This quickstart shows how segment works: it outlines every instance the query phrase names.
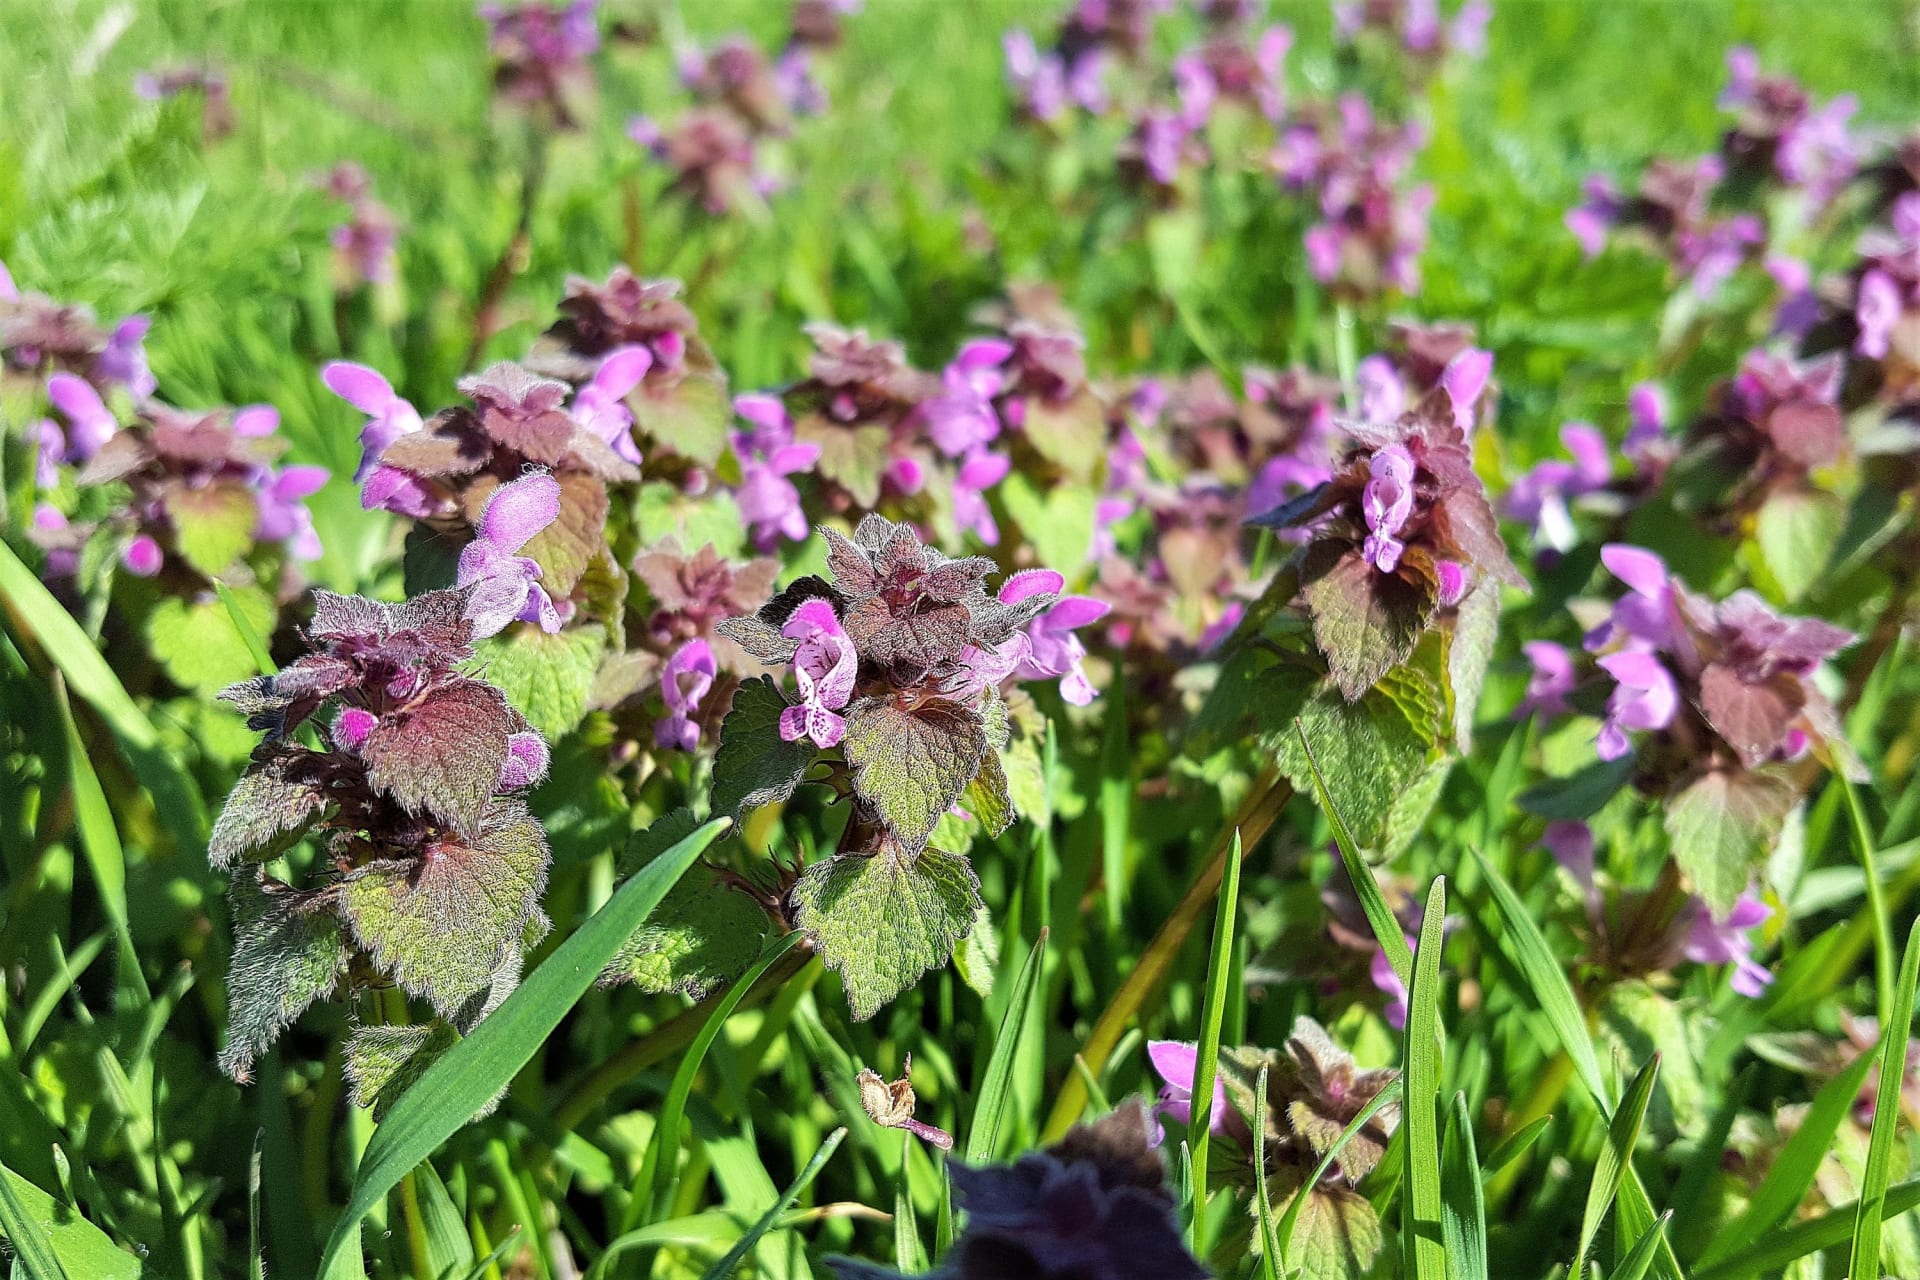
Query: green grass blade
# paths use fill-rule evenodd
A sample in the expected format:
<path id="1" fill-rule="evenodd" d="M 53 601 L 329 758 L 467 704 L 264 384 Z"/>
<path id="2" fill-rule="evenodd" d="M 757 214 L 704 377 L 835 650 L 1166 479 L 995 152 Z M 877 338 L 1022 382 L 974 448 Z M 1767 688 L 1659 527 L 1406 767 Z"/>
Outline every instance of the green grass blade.
<path id="1" fill-rule="evenodd" d="M 1850 1258 L 1850 1277 L 1877 1277 L 1880 1273 L 1880 1250 L 1884 1205 L 1887 1198 L 1904 1075 L 1905 1056 L 1913 1015 L 1916 985 L 1920 980 L 1920 920 L 1915 921 L 1910 931 L 1891 1008 L 1892 1017 L 1881 1023 L 1880 1076 Z"/>
<path id="2" fill-rule="evenodd" d="M 843 1127 L 832 1132 L 774 1206 L 770 1207 L 724 1257 L 705 1273 L 703 1280 L 727 1280 L 758 1242 L 792 1206 L 845 1138 L 848 1130 Z"/>
<path id="3" fill-rule="evenodd" d="M 599 975 L 611 957 L 728 824 L 725 818 L 709 821 L 629 879 L 602 908 L 561 945 L 475 1031 L 447 1052 L 400 1098 L 367 1147 L 346 1206 L 333 1228 L 318 1271 L 326 1280 L 351 1280 L 347 1252 L 368 1212 L 411 1170 L 461 1127 L 511 1080 Z"/>
<path id="4" fill-rule="evenodd" d="M 1207 1175 L 1213 1119 L 1211 1103 L 1218 1071 L 1221 1026 L 1231 972 L 1242 856 L 1241 838 L 1237 831 L 1230 846 L 1222 886 L 1217 902 L 1215 928 L 1202 1013 L 1202 1025 L 1197 1047 L 1191 1097 L 1201 1101 L 1191 1108 L 1188 1140 L 1193 1156 L 1194 1183 L 1189 1235 L 1196 1254 L 1205 1252 Z"/>
<path id="5" fill-rule="evenodd" d="M 82 742 L 63 688 L 55 692 L 68 752 L 70 777 L 81 846 L 105 911 L 120 943 L 119 980 L 139 996 L 141 1006 L 151 1005 L 152 995 L 131 936 L 126 889 L 127 861 L 112 812 L 92 762 Z"/>
<path id="6" fill-rule="evenodd" d="M 1562 968 L 1519 896 L 1485 857 L 1475 848 L 1472 853 L 1490 885 L 1507 929 L 1509 949 L 1570 1058 L 1584 1086 L 1602 1108 L 1611 1112 L 1611 1101 L 1586 1022 Z"/>
<path id="7" fill-rule="evenodd" d="M 1124 682 L 1112 682 L 1108 705 L 1105 709 L 1106 731 L 1103 739 L 1099 793 L 1104 916 L 1109 935 L 1119 935 L 1125 902 L 1125 857 L 1130 834 L 1133 797 L 1132 764 L 1128 747 Z"/>
<path id="8" fill-rule="evenodd" d="M 910 1184 L 909 1166 L 916 1137 L 910 1132 L 902 1131 L 901 1176 L 895 1188 L 894 1231 L 895 1267 L 906 1275 L 925 1270 L 925 1259 Z"/>
<path id="9" fill-rule="evenodd" d="M 1073 1067 L 1076 1075 L 1086 1092 L 1089 1100 L 1096 1111 L 1103 1114 L 1113 1109 L 1111 1102 L 1098 1080 L 1087 1065 L 1083 1056 L 1076 1053 L 1073 1059 Z"/>
<path id="10" fill-rule="evenodd" d="M 262 1202 L 264 1129 L 257 1129 L 249 1162 L 248 1193 L 249 1238 L 248 1243 L 248 1280 L 265 1280 L 266 1270 L 263 1235 L 261 1228 Z"/>
<path id="11" fill-rule="evenodd" d="M 1652 1227 L 1646 1230 L 1638 1241 L 1622 1260 L 1619 1267 L 1609 1280 L 1643 1280 L 1660 1250 L 1667 1226 L 1673 1216 L 1670 1210 L 1661 1215 Z"/>
<path id="12" fill-rule="evenodd" d="M 1826 1214 L 1776 1230 L 1764 1240 L 1713 1265 L 1693 1271 L 1690 1280 L 1737 1280 L 1778 1272 L 1798 1259 L 1842 1245 L 1856 1238 L 1861 1201 L 1837 1206 Z M 1880 1223 L 1920 1206 L 1920 1179 L 1912 1179 L 1886 1190 L 1878 1211 Z"/>
<path id="13" fill-rule="evenodd" d="M 216 580 L 215 588 L 229 618 L 261 674 L 277 674 L 278 668 L 262 639 L 240 606 L 237 599 L 225 583 Z"/>
<path id="14" fill-rule="evenodd" d="M 27 1280 L 71 1280 L 55 1253 L 44 1226 L 32 1217 L 16 1192 L 11 1171 L 0 1171 L 0 1223 L 18 1268 L 25 1271 Z"/>
<path id="15" fill-rule="evenodd" d="M 72 1211 L 70 1207 L 10 1169 L 0 1166 L 0 1224 L 28 1280 L 136 1280 L 142 1273 L 141 1261 L 117 1248 L 104 1232 Z"/>
<path id="16" fill-rule="evenodd" d="M 1256 1215 L 1260 1248 L 1262 1280 L 1280 1280 L 1280 1245 L 1268 1182 L 1266 1154 L 1266 1136 L 1269 1117 L 1268 1108 L 1269 1069 L 1263 1064 L 1256 1079 L 1254 1128 L 1255 1142 Z M 1304 1198 L 1296 1195 L 1296 1203 Z"/>
<path id="17" fill-rule="evenodd" d="M 1857 790 L 1843 772 L 1836 770 L 1834 774 L 1845 800 L 1857 855 L 1861 862 L 1875 957 L 1876 1016 L 1883 1026 L 1893 1015 L 1890 1011 L 1894 993 L 1895 958 L 1893 936 L 1879 870 L 1876 866 L 1875 844 Z"/>
<path id="18" fill-rule="evenodd" d="M 1700 1265 L 1709 1266 L 1731 1255 L 1735 1250 L 1751 1246 L 1791 1214 L 1803 1201 L 1829 1151 L 1841 1124 L 1845 1121 L 1875 1061 L 1874 1053 L 1864 1053 L 1817 1092 L 1805 1115 L 1774 1162 L 1765 1180 L 1739 1216 L 1715 1232 L 1714 1238 L 1698 1259 Z"/>
<path id="19" fill-rule="evenodd" d="M 1443 1212 L 1437 1106 L 1440 1069 L 1439 963 L 1442 946 L 1446 894 L 1444 877 L 1436 877 L 1429 890 L 1410 984 L 1405 1042 L 1406 1095 L 1403 1107 L 1406 1201 L 1402 1211 L 1402 1243 L 1405 1273 L 1415 1280 L 1446 1280 L 1448 1261 L 1441 1220 Z"/>
<path id="20" fill-rule="evenodd" d="M 1312 1174 L 1301 1186 L 1301 1190 L 1294 1194 L 1280 1220 L 1276 1232 L 1282 1269 L 1291 1261 L 1289 1251 L 1293 1232 L 1306 1199 L 1306 1193 L 1323 1179 L 1344 1147 L 1384 1108 L 1400 1099 L 1403 1091 L 1401 1079 L 1396 1078 L 1371 1099 L 1347 1126 L 1324 1154 Z M 1395 1142 L 1400 1139 L 1396 1131 Z"/>
<path id="21" fill-rule="evenodd" d="M 661 1105 L 658 1122 L 644 1157 L 640 1185 L 646 1189 L 640 1208 L 644 1216 L 632 1225 L 655 1222 L 671 1199 L 671 1189 L 677 1178 L 680 1125 L 697 1076 L 710 1048 L 743 998 L 765 974 L 802 936 L 792 931 L 770 942 L 752 968 L 728 988 L 682 1057 Z"/>
<path id="22" fill-rule="evenodd" d="M 1525 1154 L 1542 1135 L 1554 1118 L 1548 1114 L 1533 1121 L 1501 1141 L 1487 1159 L 1484 1167 L 1487 1177 L 1495 1174 Z"/>
<path id="23" fill-rule="evenodd" d="M 1470 1115 L 1464 1093 L 1454 1093 L 1440 1155 L 1443 1237 L 1451 1275 L 1457 1280 L 1488 1280 L 1485 1201 Z"/>
<path id="24" fill-rule="evenodd" d="M 1042 929 L 1016 979 L 1012 995 L 1001 1021 L 982 1082 L 967 1143 L 965 1158 L 970 1164 L 991 1160 L 996 1153 L 1006 1110 L 1019 1043 L 1027 1021 L 1026 1012 L 1042 972 L 1048 930 Z"/>
<path id="25" fill-rule="evenodd" d="M 1605 1141 L 1594 1169 L 1583 1214 L 1579 1247 L 1570 1274 L 1578 1276 L 1592 1247 L 1602 1221 L 1618 1196 L 1623 1180 L 1628 1172 L 1658 1072 L 1661 1059 L 1656 1053 L 1633 1077 L 1610 1121 Z"/>
<path id="26" fill-rule="evenodd" d="M 156 729 L 128 694 L 89 636 L 7 546 L 0 544 L 0 602 L 37 640 L 42 651 L 60 669 L 72 691 L 93 707 L 119 742 L 137 777 L 151 794 L 160 820 L 183 850 L 196 853 L 203 850 L 209 820 L 197 786 L 161 742 Z"/>
<path id="27" fill-rule="evenodd" d="M 1333 801 L 1301 722 L 1296 718 L 1295 729 L 1308 762 L 1318 802 L 1328 818 L 1338 851 L 1349 879 L 1378 942 L 1402 985 L 1410 985 L 1414 964 L 1413 955 L 1399 924 L 1380 891 L 1371 869 L 1362 857 L 1360 847 Z"/>

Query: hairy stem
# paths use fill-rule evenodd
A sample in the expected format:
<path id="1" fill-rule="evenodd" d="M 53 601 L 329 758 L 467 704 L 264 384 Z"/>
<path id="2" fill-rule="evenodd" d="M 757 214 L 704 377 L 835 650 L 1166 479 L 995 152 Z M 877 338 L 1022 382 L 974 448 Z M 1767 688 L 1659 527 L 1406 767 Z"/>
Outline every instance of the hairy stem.
<path id="1" fill-rule="evenodd" d="M 1126 1027 L 1166 979 L 1182 947 L 1197 923 L 1206 915 L 1220 887 L 1236 831 L 1241 837 L 1243 856 L 1261 841 L 1293 793 L 1293 787 L 1270 765 L 1255 780 L 1246 797 L 1212 843 L 1207 864 L 1149 944 L 1096 1023 L 1080 1053 L 1090 1073 L 1096 1076 L 1107 1062 Z M 1077 1073 L 1065 1079 L 1043 1132 L 1043 1141 L 1055 1141 L 1077 1122 L 1089 1099 L 1084 1077 Z"/>

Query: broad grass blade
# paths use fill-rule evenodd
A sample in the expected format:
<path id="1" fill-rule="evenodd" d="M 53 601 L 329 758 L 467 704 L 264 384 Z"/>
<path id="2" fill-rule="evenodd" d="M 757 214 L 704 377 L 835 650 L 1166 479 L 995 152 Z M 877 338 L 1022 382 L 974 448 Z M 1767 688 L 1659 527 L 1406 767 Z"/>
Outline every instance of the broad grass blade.
<path id="1" fill-rule="evenodd" d="M 791 1185 L 719 1262 L 705 1273 L 703 1280 L 727 1280 L 759 1241 L 792 1206 L 845 1138 L 848 1130 L 843 1127 L 832 1132 Z"/>
<path id="2" fill-rule="evenodd" d="M 1440 1068 L 1439 965 L 1445 909 L 1445 879 L 1439 876 L 1430 887 L 1414 962 L 1405 1039 L 1406 1090 L 1403 1112 L 1407 1201 L 1402 1210 L 1402 1241 L 1405 1272 L 1415 1280 L 1446 1280 L 1448 1263 L 1441 1220 L 1443 1212 L 1437 1106 Z"/>
<path id="3" fill-rule="evenodd" d="M 1574 1260 L 1573 1273 L 1576 1277 L 1584 1264 L 1607 1212 L 1613 1205 L 1628 1171 L 1657 1076 L 1661 1058 L 1656 1053 L 1634 1076 L 1610 1121 L 1605 1141 L 1594 1169 L 1583 1214 L 1579 1248 Z"/>
<path id="4" fill-rule="evenodd" d="M 1464 1093 L 1454 1093 L 1440 1156 L 1443 1237 L 1451 1275 L 1458 1280 L 1488 1280 L 1485 1201 L 1470 1115 Z"/>
<path id="5" fill-rule="evenodd" d="M 1910 931 L 1891 1007 L 1891 1017 L 1882 1021 L 1879 1084 L 1850 1257 L 1850 1277 L 1874 1277 L 1879 1275 L 1882 1222 L 1895 1150 L 1895 1133 L 1899 1118 L 1906 1052 L 1914 1010 L 1916 985 L 1920 980 L 1920 920 L 1915 921 Z"/>
<path id="6" fill-rule="evenodd" d="M 1021 1035 L 1027 1023 L 1026 1012 L 1042 972 L 1048 930 L 1042 929 L 1016 979 L 1013 993 L 999 1027 L 981 1087 L 968 1137 L 965 1158 L 970 1164 L 991 1160 L 996 1153 Z"/>
<path id="7" fill-rule="evenodd" d="M 1218 1071 L 1221 1025 L 1231 973 L 1242 855 L 1241 836 L 1236 832 L 1230 845 L 1221 892 L 1218 896 L 1214 936 L 1202 1013 L 1202 1026 L 1197 1048 L 1191 1097 L 1212 1100 Z M 1212 1117 L 1211 1102 L 1191 1107 L 1188 1144 L 1193 1154 L 1194 1188 L 1189 1235 L 1196 1253 L 1204 1252 L 1206 1236 L 1206 1191 Z"/>

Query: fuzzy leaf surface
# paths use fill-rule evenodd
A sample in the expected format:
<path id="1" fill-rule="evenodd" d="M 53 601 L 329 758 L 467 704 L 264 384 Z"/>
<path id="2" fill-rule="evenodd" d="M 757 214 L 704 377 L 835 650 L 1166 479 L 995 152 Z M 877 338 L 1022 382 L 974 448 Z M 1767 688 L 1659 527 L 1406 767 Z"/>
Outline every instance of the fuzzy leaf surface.
<path id="1" fill-rule="evenodd" d="M 252 764 L 236 782 L 214 824 L 208 846 L 208 860 L 215 870 L 230 870 L 243 860 L 268 861 L 295 843 L 327 804 L 322 788 L 301 776 L 310 753 L 300 750 L 278 754 Z"/>
<path id="2" fill-rule="evenodd" d="M 1714 770 L 1703 775 L 1670 797 L 1663 816 L 1676 862 L 1717 916 L 1726 916 L 1762 866 L 1778 838 L 1787 815 L 1795 803 L 1795 791 L 1786 780 L 1771 773 L 1742 770 Z"/>
<path id="3" fill-rule="evenodd" d="M 477 838 L 469 846 L 451 838 L 429 846 L 418 859 L 373 862 L 349 875 L 340 885 L 340 909 L 355 940 L 404 991 L 429 1001 L 443 1016 L 454 1017 L 477 996 L 485 999 L 509 949 L 517 949 L 545 884 L 549 857 L 541 827 L 516 801 L 495 801 Z"/>
<path id="4" fill-rule="evenodd" d="M 888 851 L 875 856 L 838 856 L 811 865 L 794 887 L 795 925 L 811 937 L 824 963 L 841 974 L 855 1020 L 866 1020 L 927 971 L 944 965 L 973 926 L 983 906 L 977 877 L 965 859 L 933 847 L 912 856 Z"/>
<path id="5" fill-rule="evenodd" d="M 350 1035 L 343 1048 L 343 1069 L 349 1085 L 349 1099 L 355 1106 L 372 1109 L 376 1120 L 382 1119 L 389 1108 L 428 1067 L 458 1041 L 459 1035 L 449 1023 L 436 1019 L 428 1023 L 392 1026 L 360 1026 Z"/>
<path id="6" fill-rule="evenodd" d="M 936 697 L 909 711 L 888 700 L 871 697 L 855 703 L 848 711 L 843 747 L 848 761 L 855 769 L 853 784 L 857 795 L 874 806 L 897 836 L 911 849 L 922 847 L 943 813 L 952 806 L 975 777 L 988 750 L 984 723 L 979 714 L 959 703 Z"/>
<path id="7" fill-rule="evenodd" d="M 578 725 L 586 711 L 605 644 L 605 631 L 596 627 L 564 630 L 552 635 L 530 626 L 512 627 L 475 647 L 487 681 L 500 689 L 531 726 L 552 740 L 563 737 Z"/>
<path id="8" fill-rule="evenodd" d="M 330 992 L 347 959 L 338 921 L 324 911 L 306 912 L 297 909 L 298 896 L 290 892 L 270 892 L 250 874 L 235 878 L 228 894 L 234 920 L 234 947 L 228 970 L 229 1038 L 219 1057 L 219 1066 L 229 1077 L 244 1083 L 249 1077 L 252 1063 L 307 1007 Z"/>
<path id="9" fill-rule="evenodd" d="M 414 706 L 380 718 L 363 746 L 370 783 L 412 812 L 428 812 L 464 832 L 473 830 L 493 793 L 507 752 L 507 738 L 517 727 L 501 692 L 478 681 L 462 680 L 435 691 Z"/>
<path id="10" fill-rule="evenodd" d="M 762 676 L 743 682 L 735 693 L 731 710 L 722 725 L 719 746 L 714 760 L 711 813 L 737 819 L 744 811 L 788 799 L 798 787 L 815 754 L 813 744 L 804 738 L 795 742 L 784 741 L 779 734 L 779 718 L 789 703 L 770 676 Z"/>

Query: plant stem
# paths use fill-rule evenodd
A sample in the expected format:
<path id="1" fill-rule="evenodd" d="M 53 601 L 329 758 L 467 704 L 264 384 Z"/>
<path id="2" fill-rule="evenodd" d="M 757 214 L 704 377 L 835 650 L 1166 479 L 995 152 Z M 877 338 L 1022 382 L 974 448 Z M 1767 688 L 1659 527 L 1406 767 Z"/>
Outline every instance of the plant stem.
<path id="1" fill-rule="evenodd" d="M 546 171 L 546 139 L 540 136 L 531 143 L 526 167 L 521 184 L 521 201 L 514 233 L 485 280 L 475 313 L 475 331 L 464 365 L 470 369 L 476 366 L 486 344 L 500 326 L 500 306 L 513 279 L 525 268 L 531 245 L 531 227 Z"/>
<path id="2" fill-rule="evenodd" d="M 1293 794 L 1293 787 L 1270 765 L 1255 780 L 1246 797 L 1214 839 L 1207 864 L 1149 944 L 1096 1023 L 1079 1054 L 1094 1077 L 1104 1068 L 1126 1026 L 1163 983 L 1189 934 L 1206 913 L 1220 887 L 1236 830 L 1242 836 L 1242 856 L 1259 843 Z M 1077 1122 L 1089 1099 L 1083 1079 L 1077 1072 L 1065 1079 L 1042 1134 L 1043 1142 L 1055 1141 Z"/>
<path id="3" fill-rule="evenodd" d="M 1337 375 L 1341 386 L 1344 406 L 1349 414 L 1357 413 L 1358 404 L 1356 334 L 1356 323 L 1350 305 L 1344 301 L 1335 303 L 1334 342 Z"/>

